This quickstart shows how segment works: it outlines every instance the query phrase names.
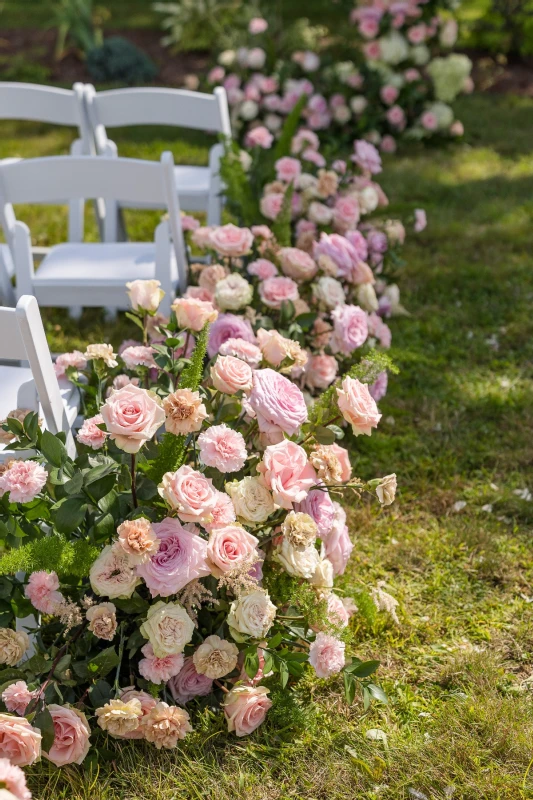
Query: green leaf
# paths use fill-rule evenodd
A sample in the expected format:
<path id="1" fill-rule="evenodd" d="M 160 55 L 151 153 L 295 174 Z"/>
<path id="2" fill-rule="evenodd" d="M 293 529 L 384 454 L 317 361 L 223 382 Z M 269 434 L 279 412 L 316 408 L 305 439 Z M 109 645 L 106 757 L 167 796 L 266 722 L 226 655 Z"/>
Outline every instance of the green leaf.
<path id="1" fill-rule="evenodd" d="M 114 487 L 117 480 L 116 474 L 112 473 L 99 478 L 88 485 L 86 485 L 86 491 L 96 503 L 109 493 Z"/>
<path id="2" fill-rule="evenodd" d="M 111 686 L 105 681 L 100 679 L 96 681 L 89 691 L 89 699 L 93 708 L 100 708 L 110 701 L 113 696 L 113 691 Z"/>
<path id="3" fill-rule="evenodd" d="M 347 703 L 351 705 L 354 702 L 356 689 L 357 685 L 356 681 L 350 673 L 345 670 L 343 674 L 344 680 L 345 695 L 346 697 Z"/>
<path id="4" fill-rule="evenodd" d="M 350 673 L 356 677 L 361 678 L 367 677 L 373 673 L 378 669 L 380 662 L 375 660 L 370 660 L 366 662 L 362 662 L 355 664 L 348 665 L 344 670 Z"/>
<path id="5" fill-rule="evenodd" d="M 38 427 L 39 418 L 37 412 L 31 412 L 27 414 L 23 421 L 23 427 L 27 437 L 32 441 L 36 439 Z"/>
<path id="6" fill-rule="evenodd" d="M 316 312 L 304 312 L 295 318 L 294 322 L 298 324 L 302 330 L 306 332 L 310 330 L 316 320 L 317 316 Z"/>
<path id="7" fill-rule="evenodd" d="M 83 523 L 87 509 L 87 505 L 82 496 L 77 495 L 62 502 L 55 512 L 53 518 L 55 527 L 61 534 L 70 534 Z"/>
<path id="8" fill-rule="evenodd" d="M 49 463 L 56 467 L 61 467 L 68 461 L 68 454 L 65 446 L 57 436 L 46 430 L 42 432 L 41 445 L 41 450 L 44 456 Z"/>
<path id="9" fill-rule="evenodd" d="M 232 402 L 228 403 L 225 403 L 217 414 L 217 422 L 225 422 L 236 418 L 240 414 L 241 410 L 241 405 L 236 402 Z"/>
<path id="10" fill-rule="evenodd" d="M 50 660 L 45 658 L 42 654 L 36 653 L 29 659 L 24 663 L 24 669 L 36 675 L 46 672 L 50 672 L 51 665 Z"/>
<path id="11" fill-rule="evenodd" d="M 249 678 L 252 680 L 255 678 L 259 669 L 259 657 L 257 651 L 257 647 L 253 647 L 247 649 L 245 653 L 244 668 Z"/>
<path id="12" fill-rule="evenodd" d="M 102 651 L 96 656 L 89 661 L 88 668 L 89 672 L 93 675 L 97 675 L 104 678 L 108 673 L 118 665 L 119 661 L 119 657 L 114 647 L 111 646 Z"/>
<path id="13" fill-rule="evenodd" d="M 278 647 L 281 643 L 283 638 L 283 634 L 280 630 L 268 641 L 268 645 L 269 649 L 274 649 Z"/>
<path id="14" fill-rule="evenodd" d="M 149 607 L 149 603 L 138 594 L 135 592 L 129 599 L 121 599 L 115 598 L 113 601 L 117 608 L 129 614 L 141 614 L 147 611 Z"/>
<path id="15" fill-rule="evenodd" d="M 144 332 L 144 328 L 143 323 L 140 318 L 133 314 L 129 312 L 125 312 L 125 316 L 136 325 Z"/>
<path id="16" fill-rule="evenodd" d="M 381 687 L 371 683 L 369 683 L 366 688 L 372 697 L 382 703 L 387 704 L 388 700 L 387 696 Z"/>
<path id="17" fill-rule="evenodd" d="M 287 684 L 289 677 L 289 669 L 287 664 L 285 661 L 281 660 L 279 665 L 280 679 L 283 689 Z"/>
<path id="18" fill-rule="evenodd" d="M 283 157 L 291 154 L 291 143 L 298 127 L 300 125 L 301 113 L 307 102 L 308 98 L 306 94 L 303 94 L 288 115 L 286 119 L 279 138 L 272 152 L 272 161 L 274 162 Z"/>
<path id="19" fill-rule="evenodd" d="M 31 722 L 32 726 L 37 728 L 40 730 L 42 737 L 41 747 L 44 752 L 49 752 L 54 742 L 55 736 L 55 732 L 53 720 L 49 711 L 45 706 L 43 709 L 36 714 Z"/>
<path id="20" fill-rule="evenodd" d="M 327 427 L 320 427 L 315 431 L 314 435 L 319 444 L 324 445 L 332 445 L 335 441 L 335 433 Z"/>
<path id="21" fill-rule="evenodd" d="M 63 486 L 64 491 L 68 495 L 72 495 L 77 494 L 81 491 L 83 484 L 84 477 L 82 471 L 77 471 L 71 479 L 66 482 Z"/>

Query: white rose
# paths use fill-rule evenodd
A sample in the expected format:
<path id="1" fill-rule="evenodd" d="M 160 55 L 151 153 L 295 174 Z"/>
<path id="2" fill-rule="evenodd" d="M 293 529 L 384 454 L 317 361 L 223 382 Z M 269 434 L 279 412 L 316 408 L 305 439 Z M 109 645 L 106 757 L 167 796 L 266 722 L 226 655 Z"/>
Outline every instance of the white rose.
<path id="1" fill-rule="evenodd" d="M 368 186 L 358 193 L 358 199 L 361 212 L 365 214 L 373 212 L 378 207 L 379 201 L 379 197 L 377 191 L 372 186 Z"/>
<path id="2" fill-rule="evenodd" d="M 308 211 L 308 218 L 312 221 L 319 225 L 327 225 L 331 222 L 333 214 L 332 210 L 324 204 L 315 201 L 310 204 Z"/>
<path id="3" fill-rule="evenodd" d="M 265 116 L 264 121 L 265 125 L 269 131 L 274 133 L 280 130 L 282 126 L 283 122 L 282 118 L 278 115 L 270 113 Z"/>
<path id="4" fill-rule="evenodd" d="M 358 304 L 365 310 L 369 312 L 378 312 L 379 304 L 374 287 L 371 283 L 363 283 L 357 289 L 357 296 Z"/>
<path id="5" fill-rule="evenodd" d="M 357 96 L 352 97 L 350 101 L 350 106 L 352 110 L 355 114 L 362 114 L 366 108 L 368 104 L 367 100 L 364 96 L 360 95 L 355 95 Z"/>
<path id="6" fill-rule="evenodd" d="M 284 538 L 280 546 L 275 549 L 273 556 L 274 560 L 281 564 L 288 573 L 293 576 L 311 579 L 315 573 L 320 560 L 319 554 L 313 544 L 306 547 L 296 547 L 292 545 L 288 539 Z"/>
<path id="7" fill-rule="evenodd" d="M 310 580 L 310 583 L 318 588 L 330 588 L 333 586 L 334 578 L 334 572 L 332 563 L 326 558 L 319 559 L 319 562 L 313 575 Z"/>
<path id="8" fill-rule="evenodd" d="M 380 45 L 381 59 L 388 64 L 396 65 L 403 61 L 408 57 L 409 51 L 409 47 L 405 38 L 397 31 L 393 31 L 378 40 Z"/>
<path id="9" fill-rule="evenodd" d="M 244 278 L 238 273 L 232 273 L 217 283 L 215 289 L 215 301 L 218 307 L 223 311 L 229 310 L 234 311 L 238 310 L 250 304 L 253 296 L 253 286 Z"/>
<path id="10" fill-rule="evenodd" d="M 382 505 L 390 505 L 394 501 L 397 488 L 397 481 L 396 474 L 393 473 L 382 478 L 381 481 L 376 488 L 376 494 L 379 500 Z"/>
<path id="11" fill-rule="evenodd" d="M 246 477 L 239 481 L 233 481 L 225 485 L 225 490 L 231 497 L 237 517 L 244 522 L 259 523 L 266 521 L 271 514 L 275 511 L 275 506 L 271 494 L 265 486 L 255 477 Z"/>
<path id="12" fill-rule="evenodd" d="M 259 106 L 255 101 L 251 100 L 245 100 L 242 104 L 239 110 L 239 114 L 244 120 L 249 121 L 256 118 L 258 114 L 259 110 Z"/>
<path id="13" fill-rule="evenodd" d="M 228 616 L 227 621 L 231 633 L 243 634 L 248 635 L 256 639 L 261 639 L 265 637 L 272 625 L 276 615 L 276 608 L 267 593 L 259 589 L 245 595 L 242 595 L 232 602 Z"/>
<path id="14" fill-rule="evenodd" d="M 124 552 L 118 551 L 107 545 L 102 551 L 90 569 L 89 577 L 92 589 L 96 594 L 110 598 L 130 598 L 137 585 L 141 582 L 129 560 L 128 555 Z"/>
<path id="15" fill-rule="evenodd" d="M 235 62 L 236 54 L 234 50 L 229 50 L 229 49 L 220 53 L 218 59 L 218 63 L 226 67 L 230 66 Z"/>
<path id="16" fill-rule="evenodd" d="M 345 305 L 345 293 L 342 284 L 334 278 L 329 276 L 321 276 L 317 282 L 313 286 L 313 294 L 317 300 L 329 309 L 333 309 L 339 305 Z"/>
<path id="17" fill-rule="evenodd" d="M 141 634 L 148 639 L 157 658 L 164 658 L 168 655 L 182 653 L 186 644 L 190 643 L 194 630 L 194 624 L 183 607 L 177 603 L 159 601 L 149 608 L 146 621 L 140 627 Z"/>

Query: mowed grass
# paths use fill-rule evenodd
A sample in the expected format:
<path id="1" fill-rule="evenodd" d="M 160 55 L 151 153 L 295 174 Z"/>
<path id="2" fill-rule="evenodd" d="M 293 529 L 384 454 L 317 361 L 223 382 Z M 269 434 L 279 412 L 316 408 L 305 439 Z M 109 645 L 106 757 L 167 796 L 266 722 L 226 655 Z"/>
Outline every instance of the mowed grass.
<path id="1" fill-rule="evenodd" d="M 379 677 L 390 699 L 387 706 L 375 705 L 366 713 L 359 702 L 349 709 L 343 702 L 340 681 L 326 683 L 308 678 L 299 689 L 293 710 L 274 706 L 265 726 L 243 741 L 227 735 L 221 714 L 208 710 L 193 716 L 195 731 L 175 752 L 163 753 L 134 744 L 110 745 L 115 758 L 96 773 L 73 767 L 60 771 L 44 762 L 30 771 L 33 794 L 40 800 L 183 800 L 190 798 L 274 800 L 339 800 L 346 798 L 504 800 L 533 797 L 532 620 L 533 582 L 532 553 L 533 503 L 515 492 L 533 488 L 533 317 L 533 147 L 531 143 L 532 101 L 475 95 L 462 100 L 458 109 L 467 131 L 466 143 L 444 149 L 415 147 L 387 161 L 382 178 L 392 202 L 391 215 L 426 207 L 430 226 L 421 236 L 409 235 L 405 253 L 407 265 L 398 278 L 410 317 L 394 319 L 392 355 L 402 372 L 391 380 L 380 428 L 370 439 L 361 436 L 352 454 L 356 473 L 364 477 L 397 472 L 400 490 L 396 504 L 382 511 L 373 504 L 354 505 L 349 514 L 356 549 L 341 586 L 347 591 L 386 581 L 386 589 L 400 601 L 399 626 L 382 614 L 370 625 L 356 615 L 352 621 L 360 658 L 380 658 Z M 45 312 L 50 345 L 55 351 L 107 336 L 116 343 L 132 332 L 123 321 L 112 329 L 97 312 L 85 313 L 80 326 L 59 312 Z M 206 157 L 204 143 L 158 138 L 151 132 L 119 136 L 121 151 L 154 158 L 170 144 L 176 156 L 195 162 Z M 0 156 L 50 153 L 68 149 L 69 138 L 52 133 L 31 137 L 25 125 L 1 130 Z M 58 210 L 22 209 L 37 243 L 56 242 L 65 230 Z M 130 217 L 135 235 L 148 235 L 155 216 Z"/>

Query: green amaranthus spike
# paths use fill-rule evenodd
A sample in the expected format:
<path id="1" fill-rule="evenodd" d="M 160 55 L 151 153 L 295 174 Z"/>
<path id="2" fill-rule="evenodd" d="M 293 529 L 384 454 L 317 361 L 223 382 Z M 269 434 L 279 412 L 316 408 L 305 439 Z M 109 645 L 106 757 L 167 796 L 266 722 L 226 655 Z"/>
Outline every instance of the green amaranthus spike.
<path id="1" fill-rule="evenodd" d="M 167 432 L 162 438 L 158 457 L 151 470 L 150 476 L 155 482 L 159 483 L 165 473 L 176 471 L 185 461 L 187 436 L 177 435 Z M 180 389 L 186 388 L 192 391 L 197 391 L 201 383 L 208 341 L 209 325 L 207 324 L 199 334 L 191 358 L 190 363 L 183 371 L 179 384 Z"/>

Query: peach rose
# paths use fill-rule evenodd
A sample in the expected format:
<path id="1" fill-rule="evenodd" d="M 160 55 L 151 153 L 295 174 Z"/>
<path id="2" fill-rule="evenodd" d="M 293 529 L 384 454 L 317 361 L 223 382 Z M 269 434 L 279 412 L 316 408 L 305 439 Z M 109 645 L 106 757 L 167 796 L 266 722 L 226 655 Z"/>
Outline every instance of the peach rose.
<path id="1" fill-rule="evenodd" d="M 309 464 L 306 452 L 302 447 L 291 441 L 285 439 L 278 444 L 268 446 L 265 450 L 262 461 L 257 468 L 265 485 L 272 491 L 275 503 L 284 508 L 291 510 L 294 503 L 300 503 L 305 499 L 311 487 L 317 483 L 317 476 L 313 467 Z"/>
<path id="2" fill-rule="evenodd" d="M 291 367 L 305 367 L 308 358 L 307 353 L 296 341 L 283 337 L 275 330 L 266 330 L 262 328 L 258 330 L 257 335 L 259 346 L 266 361 L 278 368 L 287 358 L 292 361 Z M 282 371 L 290 371 L 290 369 L 283 369 Z"/>
<path id="3" fill-rule="evenodd" d="M 259 540 L 239 525 L 235 524 L 213 530 L 210 535 L 207 550 L 207 561 L 212 573 L 215 577 L 220 577 L 224 574 L 233 570 L 255 553 Z"/>
<path id="4" fill-rule="evenodd" d="M 282 270 L 285 275 L 298 281 L 304 281 L 312 279 L 317 271 L 317 265 L 310 255 L 304 251 L 294 247 L 285 247 L 280 249 L 278 255 Z"/>
<path id="5" fill-rule="evenodd" d="M 327 389 L 335 379 L 338 371 L 338 364 L 337 359 L 333 356 L 323 354 L 310 357 L 306 365 L 305 380 L 306 385 L 312 389 Z"/>
<path id="6" fill-rule="evenodd" d="M 240 257 L 250 252 L 253 242 L 253 233 L 247 228 L 240 228 L 232 224 L 228 224 L 213 229 L 210 236 L 210 246 L 220 254 L 227 257 Z"/>
<path id="7" fill-rule="evenodd" d="M 342 382 L 341 388 L 337 390 L 339 408 L 345 420 L 351 424 L 355 435 L 365 434 L 370 436 L 372 428 L 376 428 L 382 415 L 378 411 L 377 405 L 371 396 L 367 385 L 355 379 L 346 376 Z"/>
<path id="8" fill-rule="evenodd" d="M 139 310 L 150 313 L 156 312 L 165 293 L 160 289 L 161 283 L 157 280 L 142 280 L 138 279 L 131 282 L 126 283 L 131 304 L 134 310 Z"/>
<path id="9" fill-rule="evenodd" d="M 74 708 L 65 707 L 55 704 L 51 704 L 47 706 L 53 720 L 55 736 L 53 744 L 48 752 L 43 752 L 44 757 L 58 767 L 73 763 L 81 764 L 85 758 L 90 748 L 90 728 L 84 713 Z"/>
<path id="10" fill-rule="evenodd" d="M 251 368 L 246 362 L 239 358 L 230 355 L 218 357 L 210 372 L 214 387 L 220 391 L 227 394 L 236 394 L 239 390 L 247 393 L 251 390 L 253 381 L 253 373 Z"/>
<path id="11" fill-rule="evenodd" d="M 29 722 L 23 717 L 16 717 L 6 714 L 0 714 L 0 757 L 7 758 L 13 765 L 21 767 L 31 765 L 41 757 L 41 734 L 39 730 L 31 726 Z"/>
<path id="12" fill-rule="evenodd" d="M 108 432 L 119 448 L 129 453 L 137 453 L 143 444 L 154 436 L 165 420 L 165 413 L 158 398 L 154 393 L 132 385 L 127 385 L 122 389 L 112 392 L 101 409 L 101 413 L 107 428 Z"/>
<path id="13" fill-rule="evenodd" d="M 201 300 L 196 298 L 180 297 L 175 300 L 172 305 L 172 309 L 176 315 L 177 322 L 180 327 L 198 332 L 202 330 L 206 324 L 214 322 L 218 316 L 218 312 L 211 302 Z"/>
<path id="14" fill-rule="evenodd" d="M 186 464 L 173 473 L 169 472 L 164 475 L 158 491 L 161 496 L 177 513 L 180 519 L 185 522 L 201 522 L 210 520 L 211 514 L 217 500 L 217 491 L 214 487 L 211 480 Z"/>
<path id="15" fill-rule="evenodd" d="M 276 309 L 280 309 L 283 302 L 296 302 L 299 298 L 298 286 L 295 281 L 288 277 L 279 276 L 275 276 L 262 281 L 259 285 L 259 294 L 262 301 L 266 306 Z"/>
<path id="16" fill-rule="evenodd" d="M 250 734 L 264 722 L 267 713 L 273 703 L 267 696 L 270 690 L 262 686 L 237 686 L 226 695 L 224 703 L 224 711 L 226 718 L 229 732 L 234 732 L 240 737 Z"/>

